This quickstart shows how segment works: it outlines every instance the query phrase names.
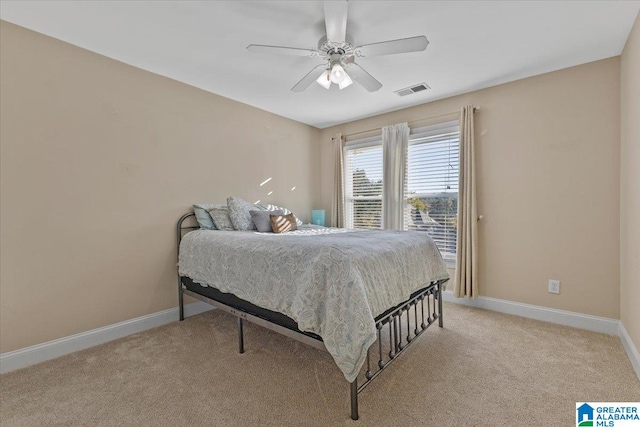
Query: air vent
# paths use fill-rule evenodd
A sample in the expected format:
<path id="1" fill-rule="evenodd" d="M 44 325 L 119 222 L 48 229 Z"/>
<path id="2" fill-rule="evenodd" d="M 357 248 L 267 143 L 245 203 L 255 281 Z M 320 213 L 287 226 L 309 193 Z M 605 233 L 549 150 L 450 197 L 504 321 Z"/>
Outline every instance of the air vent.
<path id="1" fill-rule="evenodd" d="M 430 89 L 430 85 L 429 87 L 426 83 L 422 83 L 406 88 L 395 91 L 395 92 L 398 96 L 402 96 L 411 95 L 411 94 Z"/>

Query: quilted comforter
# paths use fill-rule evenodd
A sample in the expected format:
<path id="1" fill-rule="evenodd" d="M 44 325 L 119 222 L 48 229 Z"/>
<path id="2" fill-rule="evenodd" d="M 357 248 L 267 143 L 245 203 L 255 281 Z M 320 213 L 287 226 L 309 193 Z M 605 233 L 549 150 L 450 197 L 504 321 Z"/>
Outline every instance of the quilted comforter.
<path id="1" fill-rule="evenodd" d="M 187 276 L 203 286 L 212 286 L 223 292 L 231 293 L 258 306 L 285 314 L 295 320 L 301 330 L 314 333 L 322 337 L 325 346 L 348 381 L 355 380 L 365 359 L 367 350 L 376 340 L 375 317 L 409 298 L 412 293 L 435 281 L 449 278 L 446 267 L 433 240 L 424 232 L 386 230 L 382 231 L 327 229 L 305 229 L 283 234 L 231 231 L 196 230 L 185 235 L 180 246 L 179 275 Z"/>

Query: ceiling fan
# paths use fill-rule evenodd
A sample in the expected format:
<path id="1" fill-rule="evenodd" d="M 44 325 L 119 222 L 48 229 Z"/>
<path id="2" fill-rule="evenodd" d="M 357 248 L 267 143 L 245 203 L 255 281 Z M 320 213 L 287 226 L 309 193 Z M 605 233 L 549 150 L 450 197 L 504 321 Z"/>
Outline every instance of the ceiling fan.
<path id="1" fill-rule="evenodd" d="M 370 92 L 378 91 L 383 85 L 355 62 L 355 57 L 368 57 L 422 51 L 426 49 L 429 42 L 425 36 L 420 36 L 356 46 L 346 31 L 348 2 L 344 1 L 324 1 L 324 10 L 326 33 L 319 41 L 317 49 L 309 49 L 251 44 L 246 49 L 251 52 L 260 53 L 279 54 L 322 58 L 326 62 L 315 67 L 295 85 L 290 89 L 294 92 L 301 92 L 305 90 L 315 81 L 328 90 L 332 83 L 337 84 L 340 90 L 351 85 L 354 80 Z"/>

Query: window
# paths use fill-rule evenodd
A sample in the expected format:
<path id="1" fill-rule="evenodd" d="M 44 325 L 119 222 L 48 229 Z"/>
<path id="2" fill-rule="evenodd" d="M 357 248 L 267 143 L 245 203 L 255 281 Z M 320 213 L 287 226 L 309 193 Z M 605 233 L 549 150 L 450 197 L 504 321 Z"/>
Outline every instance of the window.
<path id="1" fill-rule="evenodd" d="M 344 155 L 345 205 L 345 214 L 346 228 L 357 228 L 380 229 L 382 225 L 383 149 L 380 137 L 375 137 L 345 144 Z"/>
<path id="2" fill-rule="evenodd" d="M 414 130 L 411 133 L 408 150 L 406 192 L 405 197 L 406 203 L 404 223 L 407 230 L 425 231 L 430 234 L 446 260 L 455 262 L 457 243 L 457 217 L 459 162 L 459 128 L 457 121 Z"/>
<path id="3" fill-rule="evenodd" d="M 450 264 L 455 262 L 457 243 L 457 221 L 459 158 L 459 128 L 458 121 L 454 121 L 412 130 L 407 151 L 404 204 L 404 229 L 427 232 L 432 237 L 444 258 Z M 345 218 L 347 228 L 359 228 L 378 229 L 382 228 L 383 164 L 383 150 L 381 136 L 348 142 L 344 148 Z"/>

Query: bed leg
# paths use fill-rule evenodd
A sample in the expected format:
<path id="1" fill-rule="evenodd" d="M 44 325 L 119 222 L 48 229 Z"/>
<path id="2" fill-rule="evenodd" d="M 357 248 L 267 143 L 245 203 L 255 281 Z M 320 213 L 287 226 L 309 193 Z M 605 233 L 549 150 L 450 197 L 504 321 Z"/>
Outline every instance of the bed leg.
<path id="1" fill-rule="evenodd" d="M 357 420 L 359 419 L 358 408 L 358 392 L 357 379 L 354 380 L 354 381 L 350 383 L 351 405 L 351 419 L 353 420 Z"/>
<path id="2" fill-rule="evenodd" d="M 179 281 L 179 320 L 182 321 L 184 320 L 184 298 L 182 284 L 180 278 Z"/>
<path id="3" fill-rule="evenodd" d="M 439 327 L 443 328 L 443 300 L 442 302 L 443 296 L 442 290 L 443 286 L 443 282 L 438 285 L 438 317 Z"/>
<path id="4" fill-rule="evenodd" d="M 238 337 L 239 353 L 242 354 L 244 353 L 244 347 L 243 326 L 243 319 L 239 317 L 238 318 Z"/>

